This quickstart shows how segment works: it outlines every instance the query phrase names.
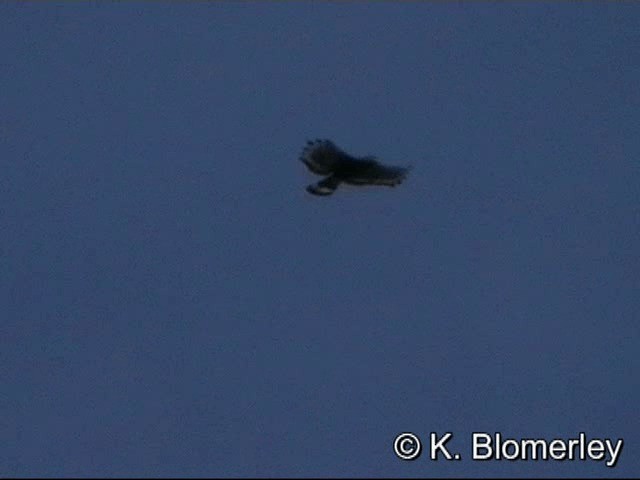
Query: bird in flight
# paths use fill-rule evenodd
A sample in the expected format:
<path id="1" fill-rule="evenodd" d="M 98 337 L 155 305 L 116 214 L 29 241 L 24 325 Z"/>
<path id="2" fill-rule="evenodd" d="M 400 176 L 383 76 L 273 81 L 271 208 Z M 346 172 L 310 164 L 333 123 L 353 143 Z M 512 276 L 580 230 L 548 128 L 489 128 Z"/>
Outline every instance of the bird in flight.
<path id="1" fill-rule="evenodd" d="M 373 156 L 357 157 L 352 156 L 343 151 L 329 140 L 317 139 L 313 141 L 308 141 L 299 158 L 312 173 L 327 176 L 322 180 L 305 188 L 308 192 L 315 195 L 325 196 L 333 194 L 341 183 L 360 186 L 367 185 L 382 185 L 394 187 L 404 180 L 410 169 L 409 167 L 386 166 L 379 163 Z"/>

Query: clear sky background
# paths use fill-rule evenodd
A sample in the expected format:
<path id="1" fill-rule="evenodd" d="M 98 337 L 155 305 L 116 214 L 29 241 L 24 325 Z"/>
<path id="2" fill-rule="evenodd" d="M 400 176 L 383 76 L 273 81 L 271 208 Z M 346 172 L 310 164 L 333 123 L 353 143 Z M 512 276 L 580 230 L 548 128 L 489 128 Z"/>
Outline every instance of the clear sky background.
<path id="1" fill-rule="evenodd" d="M 633 476 L 640 472 L 640 241 L 640 4 L 635 2 L 541 3 L 410 2 L 154 3 L 0 3 L 0 246 L 2 303 L 0 329 L 0 476 L 551 476 Z M 297 159 L 306 139 L 329 138 L 354 155 L 374 154 L 390 164 L 414 166 L 401 188 L 347 188 L 326 199 L 309 195 L 303 188 L 317 179 Z M 510 438 L 623 438 L 626 446 L 613 470 L 599 462 L 473 462 L 470 458 L 473 431 L 499 432 Z M 391 450 L 394 437 L 407 430 L 427 440 L 429 432 L 454 432 L 450 446 L 464 457 L 460 462 L 400 461 Z"/>

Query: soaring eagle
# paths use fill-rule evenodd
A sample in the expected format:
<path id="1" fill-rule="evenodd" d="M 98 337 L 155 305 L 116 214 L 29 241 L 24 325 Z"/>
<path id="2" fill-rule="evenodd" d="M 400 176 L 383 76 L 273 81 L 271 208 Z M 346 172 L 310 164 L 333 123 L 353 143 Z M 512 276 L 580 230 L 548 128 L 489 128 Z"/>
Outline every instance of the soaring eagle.
<path id="1" fill-rule="evenodd" d="M 324 196 L 332 194 L 341 183 L 360 186 L 365 185 L 382 185 L 394 187 L 402 182 L 409 171 L 408 167 L 385 166 L 376 161 L 375 157 L 369 156 L 358 158 L 352 156 L 339 149 L 332 141 L 318 139 L 314 141 L 308 141 L 299 158 L 307 167 L 313 173 L 327 177 L 315 184 L 307 186 L 306 190 L 311 194 Z"/>

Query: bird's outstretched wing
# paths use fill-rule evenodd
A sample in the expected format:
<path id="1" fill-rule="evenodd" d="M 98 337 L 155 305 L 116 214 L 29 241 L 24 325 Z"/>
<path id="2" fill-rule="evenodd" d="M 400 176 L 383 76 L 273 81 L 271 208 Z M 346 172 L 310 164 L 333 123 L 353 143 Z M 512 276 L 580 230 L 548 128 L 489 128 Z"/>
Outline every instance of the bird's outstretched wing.
<path id="1" fill-rule="evenodd" d="M 355 159 L 341 150 L 332 142 L 328 140 L 322 140 L 318 139 L 314 141 L 308 141 L 300 156 L 300 160 L 314 173 L 321 175 L 326 175 L 330 174 L 343 163 L 355 160 Z"/>
<path id="2" fill-rule="evenodd" d="M 333 194 L 342 181 L 334 175 L 331 175 L 326 178 L 318 183 L 307 186 L 306 190 L 312 194 L 321 196 L 325 196 Z"/>

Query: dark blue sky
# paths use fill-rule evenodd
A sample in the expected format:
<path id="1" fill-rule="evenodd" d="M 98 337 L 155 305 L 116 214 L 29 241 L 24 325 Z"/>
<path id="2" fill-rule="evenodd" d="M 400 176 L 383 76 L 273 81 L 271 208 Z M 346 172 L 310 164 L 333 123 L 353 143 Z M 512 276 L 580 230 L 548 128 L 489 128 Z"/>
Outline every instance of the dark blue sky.
<path id="1" fill-rule="evenodd" d="M 0 325 L 0 476 L 512 476 L 632 476 L 639 472 L 640 218 L 640 6 L 636 3 L 219 3 L 1 3 L 0 162 L 2 321 Z M 415 166 L 402 187 L 340 190 L 331 198 L 310 197 L 303 188 L 316 179 L 297 159 L 307 138 L 328 137 L 352 154 L 375 154 L 390 164 Z M 598 462 L 472 462 L 470 438 L 474 431 L 500 432 L 507 437 L 573 438 L 582 431 L 590 438 L 623 438 L 626 444 L 615 469 Z M 453 447 L 463 455 L 462 462 L 400 461 L 391 450 L 394 437 L 402 431 L 454 433 Z"/>

